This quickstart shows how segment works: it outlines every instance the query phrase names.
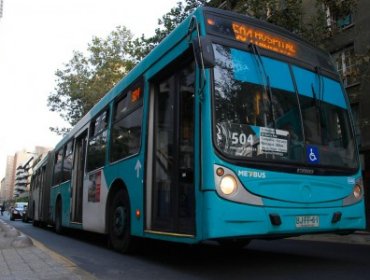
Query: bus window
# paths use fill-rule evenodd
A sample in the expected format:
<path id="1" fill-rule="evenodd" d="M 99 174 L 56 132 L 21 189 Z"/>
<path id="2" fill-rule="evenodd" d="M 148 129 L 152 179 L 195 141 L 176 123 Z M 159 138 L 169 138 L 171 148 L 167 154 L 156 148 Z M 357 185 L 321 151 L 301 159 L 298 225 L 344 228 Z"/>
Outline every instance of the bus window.
<path id="1" fill-rule="evenodd" d="M 54 168 L 53 185 L 55 185 L 60 184 L 63 180 L 62 172 L 63 154 L 63 149 L 60 149 L 55 155 Z"/>
<path id="2" fill-rule="evenodd" d="M 91 171 L 104 166 L 105 162 L 105 157 L 107 138 L 107 124 L 109 117 L 109 113 L 108 109 L 104 110 L 96 119 L 91 122 L 89 142 L 88 142 L 87 165 L 87 171 Z"/>
<path id="3" fill-rule="evenodd" d="M 299 107 L 288 64 L 283 62 L 263 57 L 261 60 L 264 65 L 258 64 L 256 54 L 219 45 L 215 45 L 216 65 L 214 69 L 215 85 L 215 106 L 214 111 L 216 124 L 215 131 L 215 143 L 219 150 L 227 156 L 260 160 L 278 160 L 301 161 L 304 156 L 302 127 L 300 122 Z"/>
<path id="4" fill-rule="evenodd" d="M 64 151 L 63 170 L 63 181 L 66 181 L 71 179 L 72 164 L 73 156 L 73 141 L 70 141 L 65 147 Z"/>
<path id="5" fill-rule="evenodd" d="M 115 103 L 114 110 L 114 117 L 112 129 L 111 151 L 110 152 L 111 158 L 109 159 L 113 162 L 137 153 L 140 149 L 141 137 L 142 109 L 142 99 L 143 83 L 140 81 L 139 83 L 135 83 L 127 92 L 124 92 L 123 96 Z"/>

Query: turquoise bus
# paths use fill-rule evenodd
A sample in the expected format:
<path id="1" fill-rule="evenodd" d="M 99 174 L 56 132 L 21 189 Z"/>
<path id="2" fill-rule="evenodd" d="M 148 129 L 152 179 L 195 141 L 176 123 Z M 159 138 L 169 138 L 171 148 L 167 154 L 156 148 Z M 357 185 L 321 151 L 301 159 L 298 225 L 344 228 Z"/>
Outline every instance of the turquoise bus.
<path id="1" fill-rule="evenodd" d="M 187 243 L 197 243 L 208 240 L 234 246 L 242 246 L 257 238 L 275 238 L 327 232 L 343 234 L 365 228 L 364 189 L 349 102 L 332 61 L 327 54 L 283 29 L 247 16 L 202 6 L 181 24 L 125 77 L 101 99 L 35 168 L 30 199 L 30 211 L 35 224 L 52 224 L 57 232 L 70 228 L 108 234 L 112 248 L 128 253 L 141 238 L 148 238 Z"/>

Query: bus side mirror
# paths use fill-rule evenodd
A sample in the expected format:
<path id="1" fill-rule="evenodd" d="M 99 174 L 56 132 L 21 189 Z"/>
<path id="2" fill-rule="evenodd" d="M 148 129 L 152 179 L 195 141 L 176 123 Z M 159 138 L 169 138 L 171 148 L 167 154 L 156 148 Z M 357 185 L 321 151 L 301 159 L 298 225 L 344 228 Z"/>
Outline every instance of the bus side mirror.
<path id="1" fill-rule="evenodd" d="M 193 39 L 193 49 L 195 57 L 197 64 L 198 65 L 203 68 L 211 68 L 215 66 L 215 60 L 213 48 L 211 40 L 207 36 L 203 36 L 201 37 L 197 37 Z"/>

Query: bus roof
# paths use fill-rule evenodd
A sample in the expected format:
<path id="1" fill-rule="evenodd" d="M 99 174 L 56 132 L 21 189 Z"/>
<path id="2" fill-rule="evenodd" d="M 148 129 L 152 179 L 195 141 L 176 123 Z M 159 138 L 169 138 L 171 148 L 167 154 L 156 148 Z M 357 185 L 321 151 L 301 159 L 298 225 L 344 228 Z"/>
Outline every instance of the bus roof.
<path id="1" fill-rule="evenodd" d="M 44 156 L 33 168 L 33 170 L 37 170 L 38 169 L 44 165 L 46 165 L 49 157 L 50 152 L 48 152 L 47 155 Z"/>

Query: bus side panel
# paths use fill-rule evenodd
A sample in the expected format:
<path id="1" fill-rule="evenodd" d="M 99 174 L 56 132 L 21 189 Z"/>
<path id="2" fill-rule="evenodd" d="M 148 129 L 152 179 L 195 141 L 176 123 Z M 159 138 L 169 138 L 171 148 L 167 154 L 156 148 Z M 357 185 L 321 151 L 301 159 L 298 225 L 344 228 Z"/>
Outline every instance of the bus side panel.
<path id="1" fill-rule="evenodd" d="M 41 208 L 39 220 L 44 223 L 49 223 L 51 220 L 51 196 L 50 198 L 51 193 L 51 189 L 53 173 L 53 163 L 54 155 L 55 155 L 54 151 L 52 151 L 48 153 L 48 154 L 47 164 L 46 165 L 45 178 L 41 187 L 40 193 L 41 197 Z"/>
<path id="2" fill-rule="evenodd" d="M 70 181 L 66 181 L 68 182 L 61 183 L 60 185 L 52 187 L 51 190 L 51 195 L 50 195 L 52 203 L 50 208 L 52 224 L 56 223 L 55 222 L 56 212 L 56 206 L 57 200 L 60 196 L 62 203 L 62 226 L 65 227 L 69 227 L 70 217 Z"/>
<path id="3" fill-rule="evenodd" d="M 136 210 L 140 211 L 140 213 L 144 213 L 143 208 L 143 176 L 144 172 L 143 169 L 144 163 L 142 155 L 140 156 L 134 156 L 130 158 L 113 164 L 109 167 L 109 171 L 105 171 L 105 176 L 107 184 L 111 187 L 114 181 L 119 180 L 123 182 L 128 192 L 130 202 L 131 212 L 131 234 L 137 236 L 143 236 L 143 218 L 142 214 L 139 218 L 136 218 Z M 110 204 L 105 208 L 109 211 Z M 103 208 L 100 210 L 104 212 Z"/>
<path id="4" fill-rule="evenodd" d="M 104 169 L 100 169 L 89 173 L 85 175 L 83 187 L 83 206 L 82 217 L 83 229 L 85 230 L 102 233 L 105 233 L 105 213 L 108 191 L 105 175 Z"/>
<path id="5" fill-rule="evenodd" d="M 36 221 L 39 221 L 40 219 L 41 214 L 39 210 L 39 206 L 41 202 L 40 199 L 40 197 L 42 189 L 40 185 L 35 189 L 33 189 L 33 191 L 31 194 L 31 198 L 29 204 L 29 208 L 30 210 L 33 214 L 34 215 L 30 217 Z"/>
<path id="6" fill-rule="evenodd" d="M 54 186 L 50 188 L 50 205 L 49 209 L 50 217 L 50 224 L 54 225 L 55 221 L 56 214 L 55 212 L 57 200 L 57 196 L 60 195 L 60 187 L 58 186 Z"/>

